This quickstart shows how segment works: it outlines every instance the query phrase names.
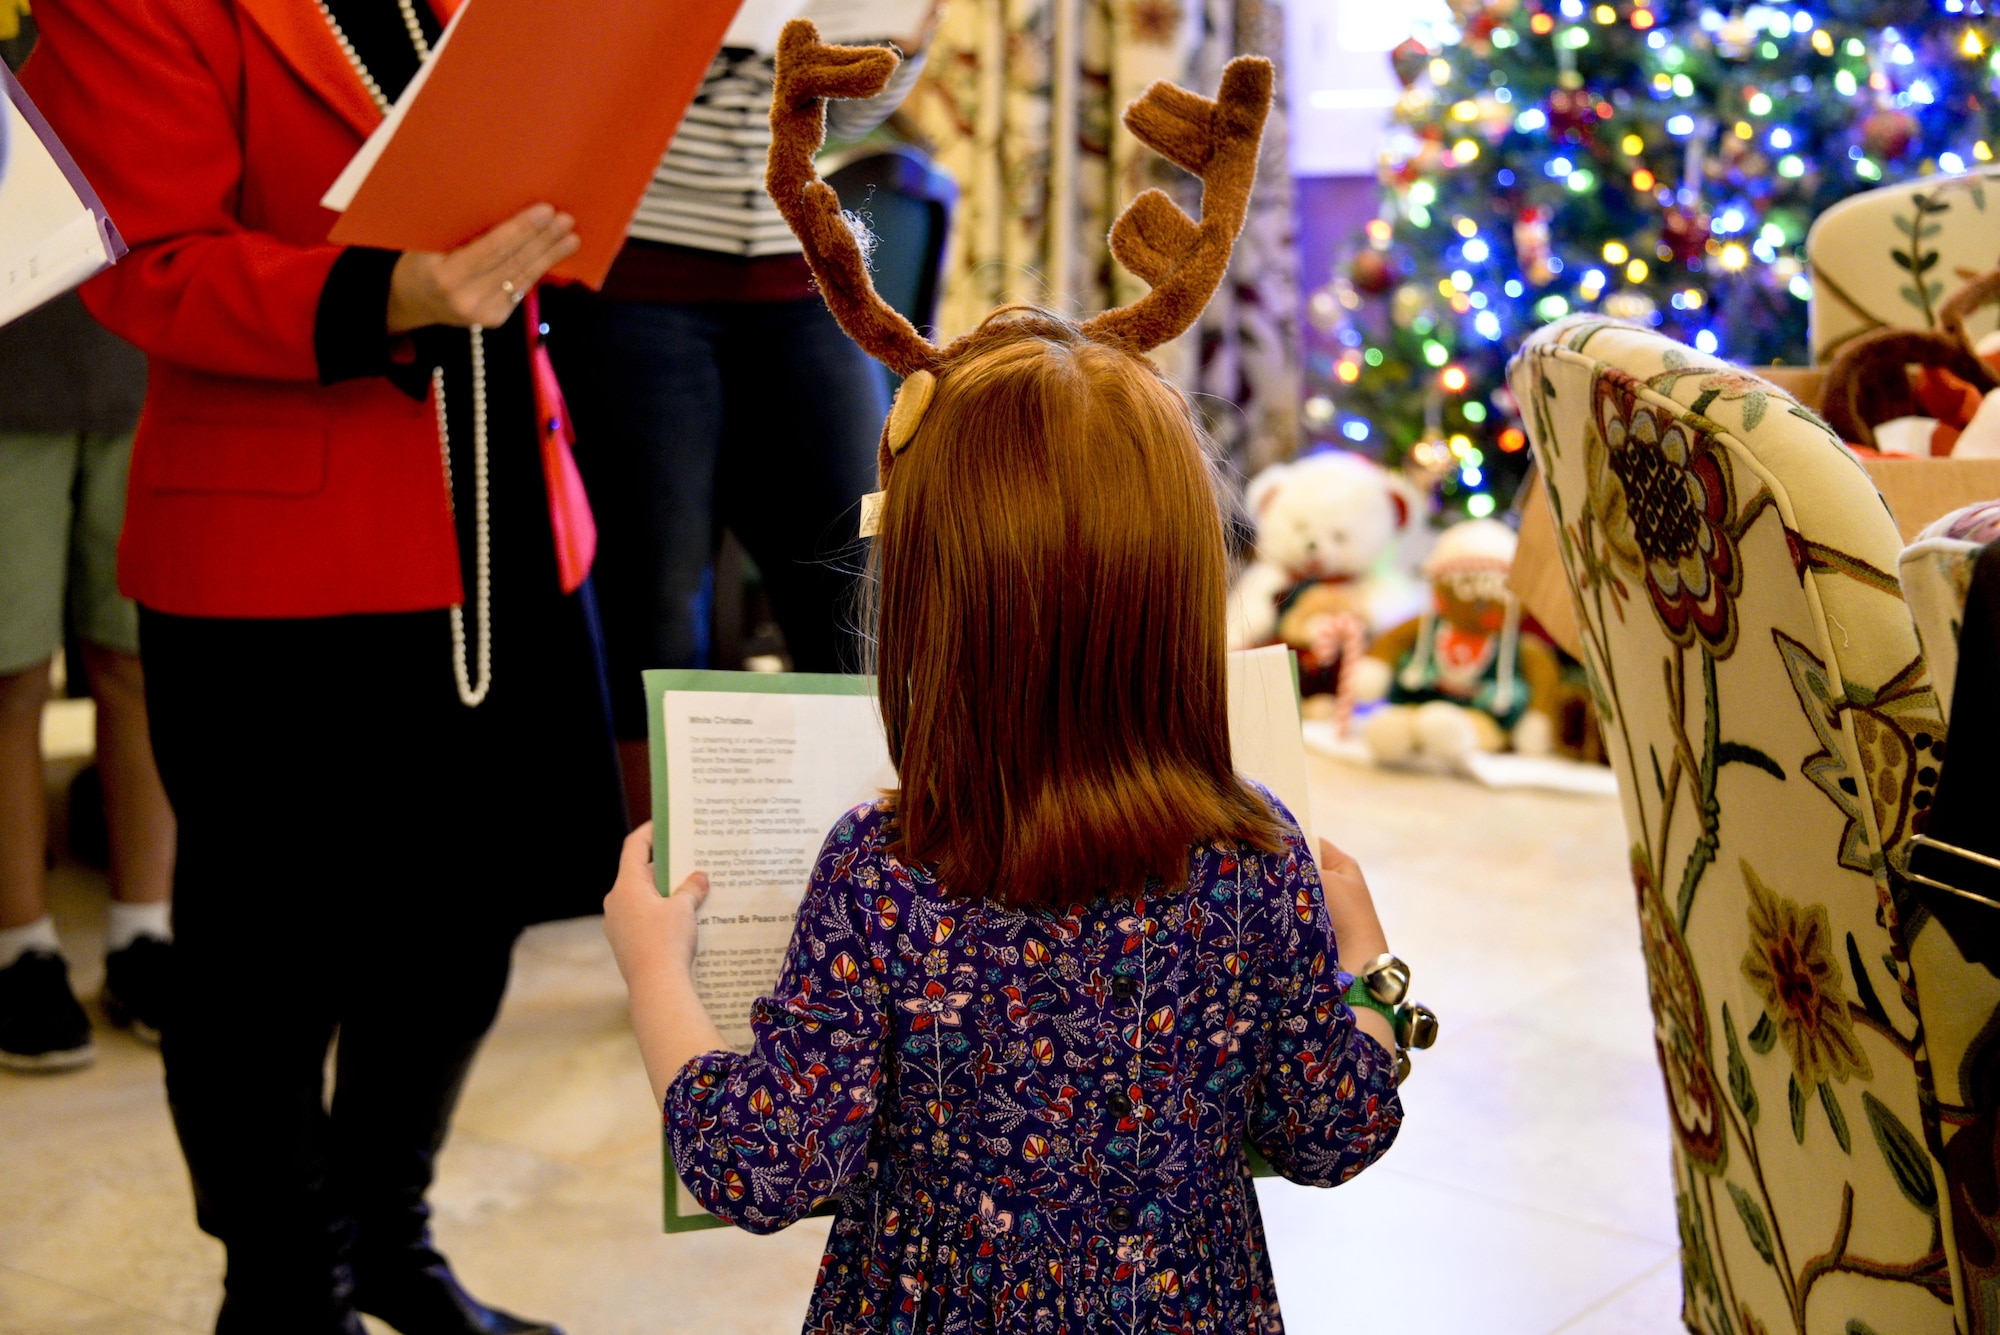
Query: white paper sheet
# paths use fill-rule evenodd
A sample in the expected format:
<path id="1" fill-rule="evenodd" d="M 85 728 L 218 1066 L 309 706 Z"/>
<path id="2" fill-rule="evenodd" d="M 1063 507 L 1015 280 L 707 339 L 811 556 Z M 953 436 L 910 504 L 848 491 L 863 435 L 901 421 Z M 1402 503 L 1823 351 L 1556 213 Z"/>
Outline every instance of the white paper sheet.
<path id="1" fill-rule="evenodd" d="M 667 885 L 676 885 L 697 868 L 708 874 L 711 890 L 700 915 L 694 983 L 705 1008 L 728 1045 L 741 1052 L 751 1046 L 750 1008 L 778 979 L 804 889 L 827 833 L 842 815 L 895 783 L 874 696 L 667 690 L 661 704 L 667 766 Z M 682 1219 L 706 1214 L 690 1191 L 671 1192 L 671 1209 Z"/>
<path id="2" fill-rule="evenodd" d="M 705 1007 L 728 1044 L 741 1051 L 750 1046 L 750 1005 L 775 985 L 802 895 L 825 836 L 841 815 L 895 784 L 873 696 L 668 691 L 664 699 L 668 777 L 668 884 L 677 884 L 696 868 L 709 875 L 711 889 L 702 909 L 695 981 Z"/>
<path id="3" fill-rule="evenodd" d="M 1266 786 L 1291 812 L 1305 836 L 1308 848 L 1316 850 L 1312 823 L 1306 753 L 1301 726 L 1301 714 L 1291 650 L 1282 644 L 1228 654 L 1228 710 L 1233 763 L 1239 773 Z"/>
<path id="4" fill-rule="evenodd" d="M 8 323 L 95 274 L 111 262 L 101 221 L 82 198 L 4 88 L 0 90 L 0 117 L 6 118 L 0 173 L 0 326 Z"/>

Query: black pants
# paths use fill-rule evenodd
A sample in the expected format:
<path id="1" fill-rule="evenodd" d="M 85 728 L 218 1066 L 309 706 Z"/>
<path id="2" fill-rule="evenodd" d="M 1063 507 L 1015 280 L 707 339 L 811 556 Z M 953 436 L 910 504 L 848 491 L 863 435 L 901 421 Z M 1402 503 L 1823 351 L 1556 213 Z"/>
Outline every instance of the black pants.
<path id="1" fill-rule="evenodd" d="M 523 913 L 504 891 L 520 847 L 518 821 L 496 812 L 479 731 L 505 728 L 507 714 L 463 710 L 450 684 L 448 629 L 443 612 L 294 621 L 221 621 L 175 617 L 143 612 L 142 643 L 155 752 L 181 831 L 175 883 L 176 990 L 163 1039 L 169 1101 L 194 1184 L 200 1225 L 228 1246 L 228 1302 L 257 1329 L 304 1329 L 327 1304 L 341 1305 L 348 1272 L 427 1246 L 425 1191 L 467 1068 L 498 1007 Z M 322 1071 L 337 1034 L 337 1077 L 329 1111 Z"/>
<path id="2" fill-rule="evenodd" d="M 841 331 L 820 300 L 675 305 L 607 300 L 573 288 L 548 293 L 549 341 L 577 428 L 577 457 L 600 525 L 599 581 L 618 736 L 637 739 L 648 735 L 640 674 L 646 668 L 707 666 L 707 573 L 719 524 L 734 531 L 758 566 L 798 671 L 854 671 L 858 665 L 853 628 L 859 498 L 873 488 L 877 444 L 888 404 L 880 369 Z"/>

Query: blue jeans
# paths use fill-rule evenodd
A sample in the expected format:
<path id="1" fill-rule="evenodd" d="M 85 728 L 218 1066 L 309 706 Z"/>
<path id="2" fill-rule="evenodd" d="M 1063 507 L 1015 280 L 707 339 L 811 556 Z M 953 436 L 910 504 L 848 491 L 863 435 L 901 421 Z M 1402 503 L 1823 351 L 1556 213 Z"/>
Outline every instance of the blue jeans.
<path id="1" fill-rule="evenodd" d="M 820 300 L 680 305 L 611 301 L 575 288 L 547 293 L 548 340 L 576 425 L 578 459 L 600 528 L 597 571 L 618 734 L 632 740 L 647 736 L 640 673 L 645 668 L 705 666 L 708 653 L 706 579 L 720 525 L 732 530 L 757 564 L 795 667 L 799 671 L 855 671 L 854 594 L 862 560 L 857 534 L 859 498 L 874 488 L 874 455 L 888 405 L 880 369 L 840 331 Z"/>

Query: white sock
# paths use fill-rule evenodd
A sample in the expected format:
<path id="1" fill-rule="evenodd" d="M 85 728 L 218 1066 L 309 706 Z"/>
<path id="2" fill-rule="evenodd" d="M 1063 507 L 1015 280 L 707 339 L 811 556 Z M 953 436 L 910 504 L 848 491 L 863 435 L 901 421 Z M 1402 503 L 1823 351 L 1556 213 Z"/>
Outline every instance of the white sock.
<path id="1" fill-rule="evenodd" d="M 11 967 L 23 954 L 37 950 L 60 955 L 60 944 L 52 918 L 45 913 L 40 918 L 18 927 L 0 930 L 0 968 Z"/>
<path id="2" fill-rule="evenodd" d="M 149 903 L 130 903 L 112 900 L 106 934 L 106 952 L 110 953 L 126 948 L 142 935 L 165 941 L 172 939 L 169 919 L 170 905 L 168 901 Z"/>

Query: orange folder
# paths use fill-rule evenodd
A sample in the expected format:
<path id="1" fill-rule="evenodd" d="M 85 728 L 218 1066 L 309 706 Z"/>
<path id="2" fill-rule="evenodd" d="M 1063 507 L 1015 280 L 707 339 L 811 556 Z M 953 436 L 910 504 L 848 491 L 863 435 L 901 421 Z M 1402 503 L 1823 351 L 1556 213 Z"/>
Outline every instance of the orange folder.
<path id="1" fill-rule="evenodd" d="M 442 252 L 464 244 L 528 206 L 545 201 L 574 216 L 581 248 L 550 275 L 601 286 L 655 170 L 701 83 L 741 2 L 735 0 L 465 0 L 465 8 L 398 129 L 328 236 L 335 243 Z"/>

